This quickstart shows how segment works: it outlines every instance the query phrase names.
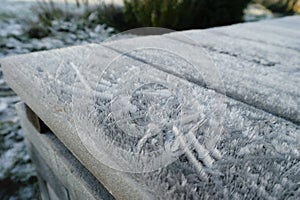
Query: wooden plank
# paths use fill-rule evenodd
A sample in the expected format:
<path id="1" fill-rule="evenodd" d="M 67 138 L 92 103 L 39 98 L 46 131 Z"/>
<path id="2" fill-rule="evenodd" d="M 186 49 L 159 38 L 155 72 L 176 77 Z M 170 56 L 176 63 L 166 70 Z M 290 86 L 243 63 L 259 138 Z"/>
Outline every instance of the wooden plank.
<path id="1" fill-rule="evenodd" d="M 299 70 L 300 62 L 297 51 L 289 49 L 282 50 L 282 48 L 262 43 L 240 39 L 233 39 L 209 30 L 202 31 L 192 31 L 175 33 L 164 35 L 169 39 L 158 37 L 139 38 L 106 43 L 105 46 L 120 53 L 135 51 L 140 48 L 155 48 L 172 52 L 180 57 L 184 58 L 193 64 L 199 73 L 189 72 L 185 66 L 168 69 L 164 65 L 160 69 L 174 74 L 177 70 L 186 79 L 202 86 L 206 86 L 230 97 L 289 120 L 297 124 L 300 124 L 300 89 Z M 143 58 L 147 63 L 155 65 L 155 62 L 167 62 L 160 58 L 158 50 L 157 58 L 153 59 L 144 53 Z M 140 49 L 138 55 L 141 56 L 142 52 Z M 174 42 L 181 41 L 182 43 Z"/>
<path id="2" fill-rule="evenodd" d="M 294 115 L 271 112 L 274 107 L 279 110 L 283 107 L 292 111 L 299 105 L 289 104 L 285 105 L 276 97 L 293 98 L 294 95 L 283 90 L 292 87 L 288 80 L 279 92 L 276 88 L 278 84 L 271 86 L 262 77 L 265 70 L 270 77 L 288 77 L 288 73 L 276 69 L 272 71 L 256 63 L 253 68 L 249 68 L 251 62 L 214 51 L 209 52 L 220 66 L 215 67 L 198 46 L 168 38 L 171 35 L 160 37 L 149 37 L 113 42 L 103 45 L 92 45 L 68 48 L 13 57 L 2 60 L 6 80 L 15 91 L 49 127 L 65 145 L 117 199 L 143 199 L 217 198 L 246 198 L 284 198 L 288 193 L 298 196 L 300 191 L 292 189 L 299 183 L 298 168 L 300 150 L 299 125 L 277 116 L 281 114 L 285 118 L 298 119 L 298 112 Z M 98 134 L 96 141 L 106 137 L 105 132 L 101 132 L 103 124 L 96 124 L 102 115 L 90 111 L 100 111 L 105 102 L 114 103 L 115 99 L 127 92 L 132 96 L 137 90 L 133 92 L 127 89 L 136 85 L 132 83 L 148 84 L 152 81 L 168 85 L 172 90 L 177 92 L 178 98 L 197 103 L 195 107 L 186 103 L 185 111 L 191 113 L 183 120 L 197 124 L 202 117 L 208 119 L 191 136 L 195 142 L 172 162 L 162 167 L 140 173 L 128 173 L 125 165 L 123 170 L 112 170 L 107 164 L 125 163 L 115 151 L 122 143 L 109 149 L 103 149 L 100 144 L 96 149 L 91 148 L 93 141 L 92 129 Z M 280 94 L 269 97 L 270 102 L 261 105 L 265 111 L 256 108 L 252 101 L 240 102 L 244 95 L 250 98 L 257 90 L 257 85 L 264 87 L 257 101 L 263 103 L 272 92 Z M 86 140 L 81 134 L 78 124 L 85 122 Z M 117 142 L 123 139 L 125 144 L 131 142 L 125 134 L 123 138 L 114 138 Z M 121 101 L 115 112 L 123 109 Z M 177 127 L 173 126 L 172 132 L 176 137 Z M 100 154 L 107 160 L 95 159 Z M 108 126 L 111 133 L 114 134 L 113 126 Z M 229 90 L 232 94 L 230 99 L 226 95 Z M 195 70 L 191 65 L 196 66 L 202 70 Z M 290 81 L 299 81 L 295 76 Z M 192 120 L 193 112 L 197 120 Z M 236 93 L 240 95 L 240 99 L 235 97 Z M 250 75 L 257 73 L 258 78 Z M 250 48 L 256 48 L 249 42 Z M 215 48 L 221 48 L 217 43 Z"/>
<path id="3" fill-rule="evenodd" d="M 241 39 L 259 42 L 261 44 L 265 43 L 274 46 L 280 47 L 286 49 L 291 49 L 295 50 L 299 52 L 300 48 L 300 44 L 299 37 L 300 37 L 298 21 L 300 17 L 294 16 L 292 17 L 287 17 L 279 19 L 262 21 L 258 23 L 253 22 L 251 23 L 246 23 L 223 27 L 222 29 L 216 28 L 211 28 L 209 32 L 215 32 L 222 35 L 236 39 Z M 281 22 L 291 21 L 293 25 L 289 25 L 294 29 L 286 28 L 284 23 Z"/>
<path id="4" fill-rule="evenodd" d="M 114 52 L 108 51 L 104 47 L 93 45 L 87 45 L 89 46 L 68 48 L 30 54 L 31 59 L 28 59 L 28 55 L 24 55 L 7 58 L 7 60 L 1 63 L 5 69 L 5 77 L 7 82 L 30 107 L 45 123 L 84 166 L 110 191 L 115 198 L 120 199 L 151 199 L 147 191 L 143 190 L 134 180 L 130 179 L 126 173 L 114 170 L 95 159 L 89 152 L 83 144 L 76 131 L 74 122 L 72 118 L 72 107 L 71 103 L 73 90 L 72 86 L 76 77 L 71 74 L 75 73 L 70 63 L 76 63 L 84 74 L 88 70 L 82 70 L 82 67 L 86 68 L 88 66 L 82 64 L 89 59 L 88 55 L 96 50 L 102 54 L 100 56 L 102 64 L 106 61 L 110 62 L 108 55 L 115 56 Z M 89 73 L 92 73 L 96 66 L 89 65 Z M 106 65 L 98 65 L 96 67 L 101 70 L 101 66 L 104 68 Z M 18 66 L 23 66 L 18 69 L 14 68 Z M 69 77 L 65 79 L 65 75 Z"/>
<path id="5" fill-rule="evenodd" d="M 280 27 L 292 30 L 299 31 L 300 24 L 299 20 L 299 16 L 295 15 L 296 16 L 292 16 L 280 18 L 277 20 L 270 20 L 262 23 L 265 24 L 271 25 L 273 26 Z"/>

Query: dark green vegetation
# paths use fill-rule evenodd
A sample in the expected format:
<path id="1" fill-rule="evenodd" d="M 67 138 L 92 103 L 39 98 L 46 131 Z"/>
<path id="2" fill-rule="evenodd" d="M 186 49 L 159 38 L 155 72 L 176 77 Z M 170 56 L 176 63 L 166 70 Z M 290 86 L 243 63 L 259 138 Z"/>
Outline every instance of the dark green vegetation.
<path id="1" fill-rule="evenodd" d="M 93 29 L 98 24 L 103 24 L 107 27 L 113 27 L 115 31 L 123 31 L 134 28 L 143 27 L 162 27 L 174 30 L 181 30 L 205 28 L 227 25 L 243 21 L 244 10 L 249 3 L 257 3 L 262 5 L 274 12 L 286 15 L 296 13 L 300 13 L 300 0 L 224 0 L 220 1 L 212 0 L 124 0 L 124 7 L 100 3 L 96 5 L 91 5 L 85 0 L 77 0 L 76 5 L 66 4 L 62 6 L 55 5 L 52 0 L 48 0 L 38 4 L 34 11 L 37 15 L 37 21 L 30 23 L 29 27 L 26 31 L 31 38 L 42 38 L 52 34 L 53 36 L 53 24 L 59 22 L 69 22 L 76 25 L 76 29 L 84 30 L 86 28 Z M 79 8 L 80 12 L 76 11 L 71 6 Z M 61 31 L 69 32 L 67 28 Z"/>
<path id="2" fill-rule="evenodd" d="M 232 24 L 242 21 L 243 10 L 247 5 L 250 0 L 225 0 L 221 1 L 205 0 L 124 0 L 124 7 L 101 4 L 91 6 L 86 3 L 82 3 L 78 2 L 77 6 L 82 7 L 81 12 L 75 13 L 73 9 L 68 9 L 66 4 L 63 8 L 56 6 L 51 0 L 39 4 L 34 10 L 37 15 L 38 20 L 31 23 L 27 31 L 29 37 L 36 38 L 42 38 L 52 33 L 53 22 L 59 21 L 76 22 L 78 26 L 82 26 L 82 30 L 86 27 L 91 28 L 98 24 L 104 24 L 108 27 L 112 27 L 118 31 L 123 31 L 133 28 L 149 26 L 169 28 L 175 30 L 181 30 L 211 27 Z"/>
<path id="3" fill-rule="evenodd" d="M 168 28 L 176 30 L 180 30 L 202 28 L 232 24 L 238 22 L 242 22 L 243 11 L 249 2 L 251 0 L 225 0 L 221 1 L 209 0 L 125 0 L 124 14 L 125 20 L 130 28 L 145 26 L 151 26 Z"/>

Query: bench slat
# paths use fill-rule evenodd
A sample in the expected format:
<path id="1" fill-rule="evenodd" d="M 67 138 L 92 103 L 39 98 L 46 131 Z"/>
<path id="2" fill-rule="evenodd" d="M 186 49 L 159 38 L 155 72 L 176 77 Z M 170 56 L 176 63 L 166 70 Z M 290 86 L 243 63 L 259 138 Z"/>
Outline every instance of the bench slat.
<path id="1" fill-rule="evenodd" d="M 244 44 L 236 43 L 234 48 L 229 46 L 230 40 L 224 37 L 206 30 L 186 32 L 202 46 L 209 45 L 221 51 L 224 45 L 228 46 L 228 51 L 242 54 L 244 58 L 234 57 L 207 49 L 216 65 L 208 59 L 199 46 L 191 45 L 186 41 L 178 41 L 179 33 L 162 36 L 154 36 L 109 42 L 102 45 L 89 45 L 29 54 L 7 58 L 1 61 L 6 80 L 10 86 L 43 121 L 75 156 L 112 194 L 117 199 L 164 199 L 224 197 L 233 195 L 237 198 L 241 197 L 246 189 L 250 198 L 259 197 L 270 198 L 284 195 L 283 191 L 289 191 L 298 184 L 297 167 L 300 153 L 299 136 L 299 91 L 296 84 L 300 82 L 297 76 L 288 77 L 289 74 L 279 68 L 270 69 L 260 64 L 245 60 L 245 56 L 251 57 L 259 44 L 254 42 L 245 42 L 251 51 L 247 53 Z M 150 80 L 161 79 L 162 84 L 168 81 L 174 84 L 174 88 L 183 88 L 182 94 L 193 93 L 193 97 L 205 110 L 211 107 L 223 111 L 220 116 L 213 113 L 208 125 L 200 129 L 195 136 L 197 141 L 193 150 L 188 150 L 176 160 L 167 166 L 146 173 L 130 173 L 111 169 L 95 158 L 95 154 L 103 152 L 103 157 L 113 164 L 119 158 L 99 146 L 99 150 L 88 147 L 76 130 L 78 119 L 91 119 L 87 126 L 87 130 L 100 128 L 91 126 L 98 118 L 89 117 L 83 100 L 90 101 L 95 100 L 100 108 L 115 95 L 116 81 L 122 89 L 122 79 L 103 79 L 107 77 L 120 76 L 128 81 L 137 78 L 126 72 L 140 66 L 142 77 Z M 187 60 L 202 70 L 197 71 L 181 59 L 170 60 L 163 56 L 168 51 Z M 261 52 L 269 52 L 268 56 L 280 53 L 278 49 L 269 49 L 269 45 L 261 44 Z M 282 85 L 274 82 L 270 85 L 269 79 L 287 79 Z M 293 60 L 284 59 L 292 65 L 286 65 L 287 69 L 295 67 Z M 285 53 L 295 54 L 295 50 L 288 49 Z M 199 41 L 204 35 L 210 35 L 208 39 Z M 215 30 L 222 32 L 223 27 Z M 135 51 L 137 49 L 146 47 L 146 49 Z M 268 80 L 263 78 L 266 72 Z M 290 103 L 284 103 L 285 99 Z"/>

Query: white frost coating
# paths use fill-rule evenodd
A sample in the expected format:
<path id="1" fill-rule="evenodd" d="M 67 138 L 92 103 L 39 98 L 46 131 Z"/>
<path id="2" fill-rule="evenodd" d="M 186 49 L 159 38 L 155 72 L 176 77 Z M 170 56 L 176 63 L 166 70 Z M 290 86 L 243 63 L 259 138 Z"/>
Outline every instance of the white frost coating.
<path id="1" fill-rule="evenodd" d="M 292 70 L 298 66 L 290 62 L 281 62 L 282 66 L 266 67 L 262 64 L 245 61 L 244 58 L 252 58 L 247 54 L 248 48 L 243 49 L 242 58 L 239 51 L 235 51 L 236 57 L 228 55 L 222 51 L 227 49 L 223 40 L 218 40 L 219 44 L 210 45 L 221 49 L 212 49 L 214 57 L 224 71 L 227 91 L 232 96 L 245 94 L 244 98 L 256 100 L 248 105 L 231 98 L 221 98 L 222 94 L 217 94 L 213 91 L 188 82 L 193 71 L 175 56 L 168 56 L 161 49 L 154 52 L 147 49 L 130 52 L 136 56 L 143 54 L 143 63 L 159 65 L 152 68 L 146 66 L 141 80 L 136 79 L 137 69 L 144 67 L 140 62 L 128 59 L 125 55 L 116 60 L 105 70 L 109 60 L 117 56 L 113 51 L 103 48 L 93 57 L 92 49 L 88 47 L 76 47 L 50 52 L 40 52 L 33 55 L 26 55 L 7 60 L 3 65 L 6 77 L 11 86 L 33 109 L 49 126 L 54 132 L 99 180 L 108 181 L 107 177 L 114 176 L 108 188 L 118 193 L 122 184 L 114 180 L 133 180 L 138 182 L 133 188 L 142 187 L 144 191 L 151 193 L 154 199 L 295 199 L 300 196 L 299 184 L 300 176 L 300 130 L 299 125 L 250 106 L 260 102 L 280 110 L 292 110 L 298 113 L 296 107 L 299 95 L 294 83 L 299 82 L 298 71 L 290 75 L 279 70 Z M 101 162 L 107 165 L 133 172 L 140 172 L 143 166 L 129 165 L 133 163 L 147 163 L 147 173 L 105 173 L 101 175 L 102 168 L 98 168 L 101 164 L 91 157 L 102 153 Z M 93 91 L 93 95 L 83 85 L 70 64 L 72 61 Z M 190 54 L 198 50 L 198 46 L 193 46 L 194 51 L 172 39 L 172 44 Z M 79 128 L 82 138 L 93 135 L 94 141 L 87 140 L 83 142 L 76 134 L 75 128 Z M 220 112 L 214 108 L 223 100 L 227 106 L 226 112 Z M 164 153 L 173 152 L 177 158 L 161 157 L 161 162 L 154 160 Z M 198 130 L 192 132 L 194 125 L 210 116 Z M 163 124 L 165 128 L 161 138 L 154 135 Z M 164 163 L 169 165 L 150 172 L 149 168 Z M 149 78 L 145 80 L 161 80 L 153 84 L 144 84 L 144 76 Z M 196 139 L 201 148 L 196 148 L 196 143 L 188 143 L 188 138 Z M 120 131 L 121 126 L 137 132 L 124 133 Z M 128 86 L 134 88 L 127 94 L 121 89 Z M 165 95 L 158 95 L 154 102 L 149 100 L 161 92 L 155 92 L 160 90 Z M 287 81 L 278 81 L 274 85 L 275 77 L 282 77 Z M 287 106 L 277 103 L 277 95 Z M 176 94 L 165 82 L 178 89 Z M 219 119 L 224 118 L 224 127 L 219 125 Z M 137 40 L 127 41 L 135 47 Z M 170 111 L 171 119 L 163 120 Z M 217 41 L 217 34 L 208 41 Z M 118 113 L 124 114 L 128 117 L 118 117 Z M 99 98 L 100 94 L 108 94 L 103 98 Z M 283 55 L 271 50 L 272 54 Z M 152 42 L 153 37 L 148 37 L 148 41 Z M 127 83 L 137 81 L 137 85 Z M 183 94 L 180 89 L 188 90 Z M 85 148 L 91 146 L 88 153 Z M 159 40 L 164 45 L 166 40 Z M 296 99 L 294 102 L 287 96 Z M 286 90 L 293 86 L 294 90 Z M 74 126 L 74 118 L 78 124 Z M 132 189 L 128 189 L 129 193 L 132 194 Z M 74 105 L 71 110 L 71 100 Z M 186 97 L 193 96 L 194 100 Z M 153 112 L 157 109 L 162 112 Z M 182 146 L 189 147 L 184 150 Z M 152 154 L 153 160 L 149 159 Z"/>
<path id="2" fill-rule="evenodd" d="M 126 53 L 114 59 L 106 69 L 93 74 L 93 78 L 83 77 L 81 71 L 85 68 L 71 64 L 76 73 L 78 81 L 74 84 L 74 91 L 83 86 L 88 92 L 83 95 L 75 92 L 73 96 L 73 116 L 78 134 L 85 146 L 95 158 L 110 167 L 121 171 L 132 172 L 149 172 L 168 165 L 173 162 L 188 149 L 190 151 L 197 150 L 198 156 L 194 160 L 200 159 L 206 167 L 212 167 L 214 159 L 209 154 L 216 146 L 218 136 L 222 129 L 222 116 L 215 113 L 225 113 L 225 107 L 221 98 L 215 98 L 216 93 L 212 92 L 207 94 L 202 97 L 198 87 L 182 78 L 186 72 L 191 73 L 201 78 L 201 70 L 174 53 L 161 49 L 145 48 Z M 186 138 L 185 147 L 181 146 L 173 130 L 174 126 L 178 128 L 182 137 Z M 187 135 L 192 132 L 194 134 L 201 131 L 203 135 L 202 141 L 208 144 L 199 144 L 197 137 Z M 90 55 L 89 60 L 94 60 L 95 64 L 101 62 L 96 55 Z M 89 85 L 95 85 L 94 81 L 98 75 L 97 88 L 93 88 Z M 218 124 L 212 131 L 209 125 L 214 123 Z M 158 54 L 163 57 L 162 61 L 157 59 Z M 171 75 L 163 71 L 172 71 Z M 93 79 L 92 83 L 85 81 Z M 141 63 L 138 58 L 143 59 Z M 175 72 L 176 68 L 180 71 Z"/>

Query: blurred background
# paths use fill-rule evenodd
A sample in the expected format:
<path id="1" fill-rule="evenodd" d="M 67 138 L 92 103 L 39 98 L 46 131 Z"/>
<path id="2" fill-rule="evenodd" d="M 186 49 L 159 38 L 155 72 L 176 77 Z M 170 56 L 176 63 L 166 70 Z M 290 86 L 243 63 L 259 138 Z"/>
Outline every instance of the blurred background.
<path id="1" fill-rule="evenodd" d="M 178 0 L 52 0 L 1 0 L 0 13 L 0 57 L 26 53 L 89 43 L 100 43 L 113 35 L 133 28 L 149 26 L 162 27 L 177 30 L 199 29 L 269 19 L 291 15 L 300 14 L 300 0 Z M 27 199 L 40 199 L 35 169 L 26 151 L 23 135 L 14 106 L 20 99 L 5 83 L 0 65 L 0 200 Z"/>

